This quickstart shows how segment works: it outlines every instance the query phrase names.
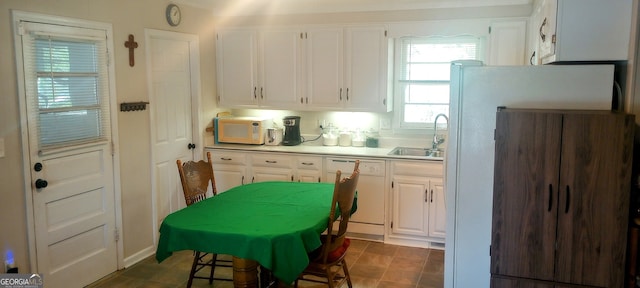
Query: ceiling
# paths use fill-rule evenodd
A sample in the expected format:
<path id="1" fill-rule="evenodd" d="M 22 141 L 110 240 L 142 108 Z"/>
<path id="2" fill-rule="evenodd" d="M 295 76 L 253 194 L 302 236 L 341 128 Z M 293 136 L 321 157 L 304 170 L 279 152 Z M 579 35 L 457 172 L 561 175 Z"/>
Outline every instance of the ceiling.
<path id="1" fill-rule="evenodd" d="M 230 16 L 235 15 L 256 15 L 289 14 L 330 13 L 341 12 L 391 11 L 398 10 L 432 9 L 451 8 L 466 8 L 496 6 L 527 5 L 531 5 L 533 0 L 175 0 L 175 2 L 183 4 L 212 10 L 213 14 Z"/>

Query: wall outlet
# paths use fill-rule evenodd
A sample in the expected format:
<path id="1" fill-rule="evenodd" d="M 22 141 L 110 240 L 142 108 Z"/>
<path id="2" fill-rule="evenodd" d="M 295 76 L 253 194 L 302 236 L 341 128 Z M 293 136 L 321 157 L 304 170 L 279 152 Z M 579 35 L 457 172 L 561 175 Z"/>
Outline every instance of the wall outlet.
<path id="1" fill-rule="evenodd" d="M 383 117 L 381 118 L 380 119 L 380 129 L 391 129 L 391 120 L 389 118 Z"/>

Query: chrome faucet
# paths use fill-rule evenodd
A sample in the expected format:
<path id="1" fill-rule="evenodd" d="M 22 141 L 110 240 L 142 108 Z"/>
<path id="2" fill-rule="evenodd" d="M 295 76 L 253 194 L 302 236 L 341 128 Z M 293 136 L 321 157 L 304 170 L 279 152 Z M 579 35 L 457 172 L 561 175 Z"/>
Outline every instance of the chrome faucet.
<path id="1" fill-rule="evenodd" d="M 444 114 L 439 114 L 435 117 L 434 126 L 434 135 L 432 144 L 432 148 L 433 150 L 437 150 L 438 149 L 438 145 L 444 143 L 445 139 L 444 140 L 444 135 L 439 136 L 438 133 L 438 128 L 437 124 L 440 117 L 444 117 L 448 126 L 448 117 Z"/>

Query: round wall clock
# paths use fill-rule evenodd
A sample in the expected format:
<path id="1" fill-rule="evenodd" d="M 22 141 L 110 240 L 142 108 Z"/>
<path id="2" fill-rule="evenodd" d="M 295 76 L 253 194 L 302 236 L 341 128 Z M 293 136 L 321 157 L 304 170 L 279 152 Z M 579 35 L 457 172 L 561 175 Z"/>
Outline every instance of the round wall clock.
<path id="1" fill-rule="evenodd" d="M 181 20 L 181 12 L 179 7 L 175 4 L 169 4 L 166 9 L 166 19 L 169 25 L 173 26 L 177 26 L 180 24 Z"/>

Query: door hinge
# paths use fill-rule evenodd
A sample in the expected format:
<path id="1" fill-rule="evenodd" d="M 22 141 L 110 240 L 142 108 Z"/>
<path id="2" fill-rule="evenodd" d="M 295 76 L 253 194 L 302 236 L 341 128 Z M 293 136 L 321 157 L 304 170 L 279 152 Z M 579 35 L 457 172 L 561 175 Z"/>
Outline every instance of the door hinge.
<path id="1" fill-rule="evenodd" d="M 118 230 L 117 227 L 114 231 L 114 234 L 115 242 L 118 242 L 120 238 L 119 228 Z"/>

